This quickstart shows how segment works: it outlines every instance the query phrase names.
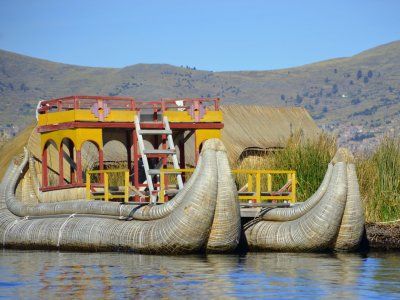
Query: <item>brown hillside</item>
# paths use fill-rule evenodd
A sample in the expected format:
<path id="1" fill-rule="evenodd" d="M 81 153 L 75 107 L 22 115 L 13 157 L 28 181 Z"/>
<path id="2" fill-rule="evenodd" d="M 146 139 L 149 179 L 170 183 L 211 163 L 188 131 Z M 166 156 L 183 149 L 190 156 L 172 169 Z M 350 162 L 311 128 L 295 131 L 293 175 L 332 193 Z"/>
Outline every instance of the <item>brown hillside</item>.
<path id="1" fill-rule="evenodd" d="M 159 64 L 148 65 L 139 64 L 119 69 L 115 68 L 93 68 L 61 64 L 32 58 L 0 50 L 0 102 L 3 108 L 0 112 L 0 131 L 11 131 L 13 124 L 22 127 L 34 121 L 34 110 L 39 99 L 47 99 L 75 94 L 127 95 L 134 96 L 141 100 L 181 97 L 221 97 L 224 104 L 250 104 L 274 106 L 294 106 L 306 108 L 321 127 L 338 132 L 345 141 L 370 139 L 391 129 L 396 130 L 400 125 L 400 42 L 398 41 L 368 50 L 348 58 L 334 59 L 289 69 L 264 71 L 212 72 Z"/>

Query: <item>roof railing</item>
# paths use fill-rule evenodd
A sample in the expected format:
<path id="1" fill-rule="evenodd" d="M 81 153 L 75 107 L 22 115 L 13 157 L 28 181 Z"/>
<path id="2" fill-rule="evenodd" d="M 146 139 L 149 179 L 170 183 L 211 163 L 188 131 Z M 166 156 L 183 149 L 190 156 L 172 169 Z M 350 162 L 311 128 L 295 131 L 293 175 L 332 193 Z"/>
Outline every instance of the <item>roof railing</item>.
<path id="1" fill-rule="evenodd" d="M 103 107 L 105 106 L 111 109 L 139 111 L 143 109 L 150 109 L 154 111 L 161 112 L 172 110 L 189 110 L 194 108 L 205 107 L 208 109 L 218 111 L 220 107 L 219 105 L 220 99 L 218 98 L 186 98 L 166 99 L 162 99 L 158 101 L 136 101 L 134 97 L 99 96 L 75 95 L 77 96 L 70 96 L 49 100 L 43 100 L 39 103 L 37 111 L 41 114 L 65 111 L 70 110 L 77 110 L 81 109 L 86 110 L 90 110 L 95 104 L 99 107 Z"/>

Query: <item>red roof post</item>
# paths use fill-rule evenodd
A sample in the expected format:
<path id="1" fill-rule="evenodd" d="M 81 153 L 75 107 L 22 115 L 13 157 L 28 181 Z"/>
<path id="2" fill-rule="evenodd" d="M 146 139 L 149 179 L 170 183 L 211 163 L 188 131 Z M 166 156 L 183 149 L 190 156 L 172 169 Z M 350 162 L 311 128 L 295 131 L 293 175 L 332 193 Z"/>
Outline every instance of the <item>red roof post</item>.
<path id="1" fill-rule="evenodd" d="M 44 188 L 48 187 L 48 162 L 47 147 L 45 144 L 45 147 L 42 153 L 42 188 Z"/>

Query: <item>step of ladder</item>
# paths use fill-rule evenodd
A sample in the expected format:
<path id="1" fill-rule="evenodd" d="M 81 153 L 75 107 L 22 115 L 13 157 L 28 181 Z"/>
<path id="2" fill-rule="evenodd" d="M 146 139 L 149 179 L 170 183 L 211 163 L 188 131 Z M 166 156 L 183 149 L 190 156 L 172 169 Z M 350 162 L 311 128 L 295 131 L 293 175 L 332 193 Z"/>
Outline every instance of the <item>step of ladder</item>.
<path id="1" fill-rule="evenodd" d="M 167 134 L 172 134 L 172 130 L 158 129 L 141 129 L 140 131 L 139 129 L 139 134 L 146 135 L 160 135 L 164 134 L 169 135 Z"/>
<path id="2" fill-rule="evenodd" d="M 149 172 L 150 175 L 160 175 L 161 173 L 160 169 L 150 169 Z M 173 174 L 177 175 L 183 173 L 179 171 L 165 171 L 162 173 L 167 174 Z"/>
<path id="3" fill-rule="evenodd" d="M 173 149 L 145 149 L 142 154 L 147 154 L 145 155 L 152 154 L 162 154 L 171 155 L 176 153 L 177 152 Z"/>

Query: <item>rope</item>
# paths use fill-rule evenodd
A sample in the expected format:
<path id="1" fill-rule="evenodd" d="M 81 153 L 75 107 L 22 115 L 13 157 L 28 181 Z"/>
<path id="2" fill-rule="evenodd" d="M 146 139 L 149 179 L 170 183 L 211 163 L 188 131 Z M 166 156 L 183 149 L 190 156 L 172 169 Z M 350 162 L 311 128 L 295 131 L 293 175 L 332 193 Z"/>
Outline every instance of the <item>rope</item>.
<path id="1" fill-rule="evenodd" d="M 245 232 L 246 230 L 262 220 L 262 218 L 258 216 L 257 216 L 252 220 L 243 225 L 243 228 Z"/>
<path id="2" fill-rule="evenodd" d="M 133 208 L 129 214 L 126 218 L 126 219 L 124 220 L 129 221 L 133 220 L 133 216 L 136 211 L 142 207 L 146 205 L 151 205 L 149 204 L 143 204 L 139 205 L 137 207 Z"/>
<path id="3" fill-rule="evenodd" d="M 269 211 L 274 209 L 274 207 L 268 207 L 261 209 L 259 213 L 257 214 L 256 215 L 253 220 L 250 221 L 245 224 L 244 224 L 243 228 L 245 232 L 249 227 L 250 227 L 261 221 L 262 221 L 262 216 L 263 216 Z"/>
<path id="4" fill-rule="evenodd" d="M 64 222 L 61 226 L 59 230 L 57 245 L 57 247 L 60 247 L 60 242 L 62 234 L 62 232 L 64 228 L 70 219 L 71 219 L 77 214 L 73 213 L 75 214 L 71 214 Z"/>

